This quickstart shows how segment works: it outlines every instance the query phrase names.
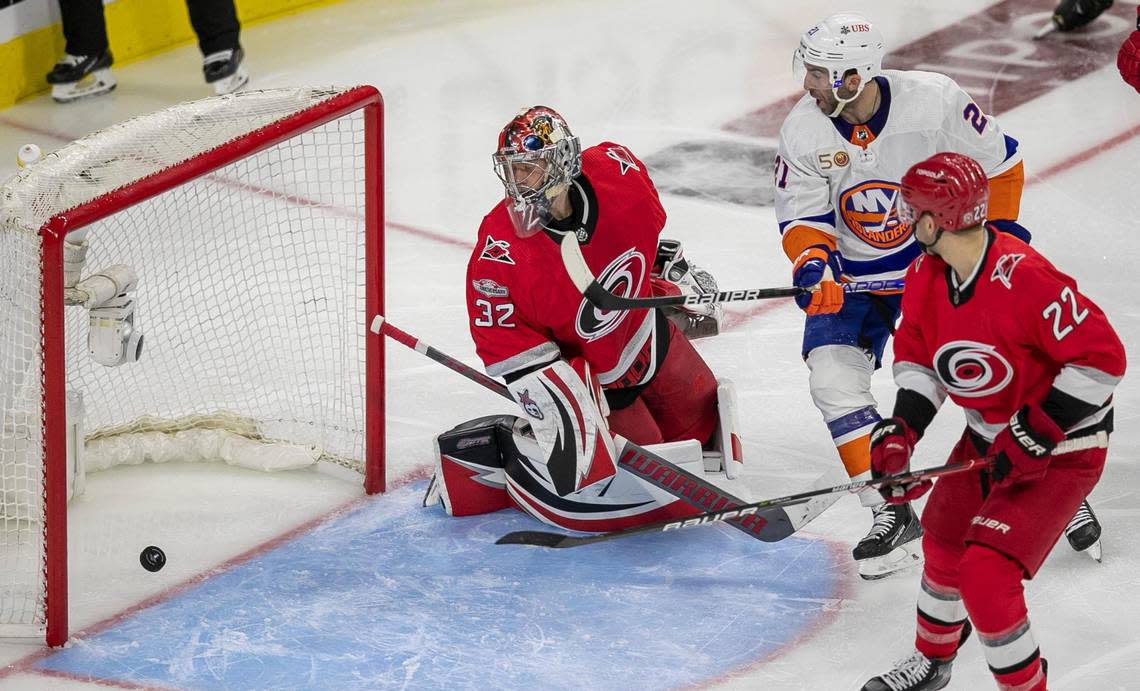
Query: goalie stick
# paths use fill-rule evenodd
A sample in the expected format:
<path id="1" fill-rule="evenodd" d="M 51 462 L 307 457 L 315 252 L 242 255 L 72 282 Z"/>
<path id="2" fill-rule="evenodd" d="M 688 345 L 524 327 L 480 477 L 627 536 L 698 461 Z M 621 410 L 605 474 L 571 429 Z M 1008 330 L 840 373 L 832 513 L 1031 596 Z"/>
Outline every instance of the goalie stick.
<path id="1" fill-rule="evenodd" d="M 866 487 L 917 482 L 961 472 L 992 463 L 994 457 L 982 457 L 963 462 L 849 483 L 766 500 L 710 512 L 682 520 L 667 520 L 623 530 L 595 535 L 580 536 L 541 531 L 518 531 L 509 533 L 498 539 L 495 544 L 515 544 L 559 548 L 573 547 L 642 534 L 664 532 L 736 519 L 766 509 L 803 503 L 819 496 L 860 490 Z M 1058 455 L 1095 448 L 1107 448 L 1109 435 L 1102 431 L 1096 434 L 1060 442 L 1051 454 Z"/>
<path id="2" fill-rule="evenodd" d="M 566 233 L 559 244 L 564 267 L 575 286 L 593 305 L 604 310 L 621 310 L 644 309 L 666 306 L 688 306 L 727 302 L 748 301 L 795 296 L 812 291 L 808 289 L 795 287 L 758 288 L 689 295 L 671 295 L 640 298 L 619 296 L 609 291 L 598 282 L 586 263 L 576 236 L 571 233 Z M 904 287 L 902 279 L 854 282 L 842 284 L 845 293 L 900 290 Z"/>
<path id="3" fill-rule="evenodd" d="M 618 435 L 614 435 L 619 466 L 657 487 L 695 506 L 711 512 L 722 512 L 744 504 L 741 500 L 670 462 L 664 458 Z M 792 517 L 780 506 L 755 508 L 747 513 L 720 519 L 755 538 L 764 541 L 773 542 L 784 539 L 814 518 L 833 502 L 827 501 L 814 504 Z M 515 402 L 507 387 L 391 324 L 380 314 L 372 319 L 370 330 L 374 333 L 387 336 L 445 366 L 507 399 Z"/>

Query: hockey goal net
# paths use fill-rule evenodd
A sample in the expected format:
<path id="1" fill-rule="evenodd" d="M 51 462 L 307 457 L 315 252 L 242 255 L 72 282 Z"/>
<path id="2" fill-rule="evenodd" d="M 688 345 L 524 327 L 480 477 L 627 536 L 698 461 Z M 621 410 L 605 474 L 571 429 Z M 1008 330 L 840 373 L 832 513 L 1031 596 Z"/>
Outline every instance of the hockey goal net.
<path id="1" fill-rule="evenodd" d="M 335 464 L 359 473 L 368 494 L 384 490 L 382 342 L 366 336 L 368 316 L 382 312 L 382 100 L 374 87 L 342 89 L 287 89 L 247 92 L 186 103 L 97 132 L 32 163 L 0 188 L 0 636 L 44 635 L 51 646 L 67 639 L 67 502 L 70 491 L 81 491 L 83 469 L 155 460 L 216 458 L 241 465 L 274 469 L 314 462 Z"/>

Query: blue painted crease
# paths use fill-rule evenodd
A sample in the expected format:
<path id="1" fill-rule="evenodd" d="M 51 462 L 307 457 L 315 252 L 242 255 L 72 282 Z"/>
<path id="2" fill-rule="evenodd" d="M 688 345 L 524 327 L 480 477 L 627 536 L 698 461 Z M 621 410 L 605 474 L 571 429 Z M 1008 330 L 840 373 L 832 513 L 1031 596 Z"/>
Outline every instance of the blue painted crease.
<path id="1" fill-rule="evenodd" d="M 419 486 L 392 493 L 124 620 L 38 662 L 36 666 L 84 678 L 192 689 L 392 688 L 507 689 L 667 689 L 699 683 L 765 657 L 796 638 L 822 614 L 822 600 L 833 595 L 839 575 L 825 543 L 797 537 L 765 544 L 716 526 L 560 550 L 494 545 L 494 539 L 511 530 L 537 528 L 534 520 L 510 511 L 458 520 L 419 506 Z"/>

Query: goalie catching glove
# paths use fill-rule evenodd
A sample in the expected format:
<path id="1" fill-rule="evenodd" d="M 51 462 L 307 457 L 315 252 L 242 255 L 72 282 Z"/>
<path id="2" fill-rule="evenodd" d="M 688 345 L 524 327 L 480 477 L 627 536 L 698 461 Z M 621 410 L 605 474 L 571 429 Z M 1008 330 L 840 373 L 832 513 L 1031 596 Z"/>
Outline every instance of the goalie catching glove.
<path id="1" fill-rule="evenodd" d="M 658 245 L 656 258 L 651 276 L 653 296 L 671 295 L 715 295 L 719 290 L 714 277 L 707 271 L 689 263 L 683 255 L 682 245 L 678 240 L 660 239 Z M 718 303 L 711 303 L 662 308 L 664 315 L 678 327 L 688 339 L 718 335 L 723 317 L 723 306 Z"/>

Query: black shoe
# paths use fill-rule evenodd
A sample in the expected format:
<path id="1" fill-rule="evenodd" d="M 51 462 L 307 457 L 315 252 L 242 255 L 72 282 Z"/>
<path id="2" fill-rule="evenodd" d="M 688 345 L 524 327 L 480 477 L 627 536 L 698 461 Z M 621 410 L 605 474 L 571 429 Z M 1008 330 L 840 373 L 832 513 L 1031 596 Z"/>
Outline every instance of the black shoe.
<path id="1" fill-rule="evenodd" d="M 105 50 L 98 54 L 87 56 L 79 56 L 67 54 L 55 64 L 52 71 L 46 77 L 48 84 L 69 84 L 81 81 L 85 77 L 92 72 L 109 68 L 114 61 L 110 50 Z"/>
<path id="2" fill-rule="evenodd" d="M 900 662 L 891 671 L 871 679 L 862 687 L 862 691 L 922 691 L 942 689 L 949 683 L 952 663 L 956 657 L 957 652 L 968 639 L 973 630 L 970 621 L 965 620 L 955 653 L 948 658 L 941 660 L 928 659 L 916 650 L 911 656 Z"/>
<path id="3" fill-rule="evenodd" d="M 1090 505 L 1086 499 L 1081 504 L 1065 529 L 1065 535 L 1072 549 L 1078 552 L 1083 552 L 1095 544 L 1100 538 L 1102 530 L 1099 522 L 1092 510 Z"/>
<path id="4" fill-rule="evenodd" d="M 916 650 L 908 657 L 898 662 L 894 668 L 882 675 L 872 678 L 862 687 L 862 691 L 932 691 L 944 688 L 950 681 L 952 658 L 945 660 L 933 660 L 926 657 Z"/>
<path id="5" fill-rule="evenodd" d="M 923 532 L 918 518 L 909 503 L 898 505 L 883 504 L 872 509 L 874 522 L 870 531 L 857 545 L 853 550 L 853 557 L 857 561 L 889 555 L 895 548 L 922 537 Z"/>
<path id="6" fill-rule="evenodd" d="M 212 86 L 218 95 L 233 93 L 246 85 L 249 80 L 249 76 L 243 65 L 244 53 L 242 47 L 238 47 L 213 53 L 204 57 L 203 70 L 205 81 Z"/>

